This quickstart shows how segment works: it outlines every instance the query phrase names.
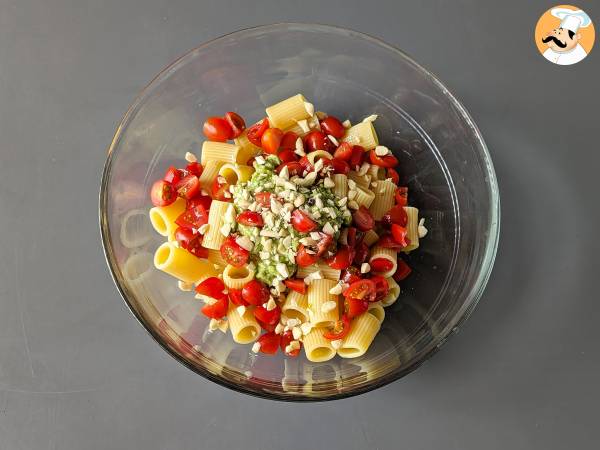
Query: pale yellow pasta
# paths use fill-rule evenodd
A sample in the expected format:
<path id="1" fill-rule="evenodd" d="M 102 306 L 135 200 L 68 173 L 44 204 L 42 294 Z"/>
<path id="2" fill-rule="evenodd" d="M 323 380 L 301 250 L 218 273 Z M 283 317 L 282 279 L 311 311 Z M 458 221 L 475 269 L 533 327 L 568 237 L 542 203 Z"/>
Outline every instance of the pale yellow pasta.
<path id="1" fill-rule="evenodd" d="M 378 166 L 372 163 L 367 171 L 367 174 L 371 176 L 371 180 L 373 181 L 382 180 L 386 179 L 386 172 L 385 168 Z"/>
<path id="2" fill-rule="evenodd" d="M 214 200 L 213 200 L 210 207 L 209 213 L 208 226 L 209 226 L 208 230 L 205 234 L 202 243 L 203 247 L 215 250 L 219 250 L 226 237 L 222 234 L 221 229 L 224 223 L 224 216 L 226 211 L 230 204 L 230 203 Z"/>
<path id="3" fill-rule="evenodd" d="M 328 327 L 333 325 L 339 318 L 339 303 L 338 296 L 328 292 L 338 283 L 336 281 L 325 279 L 312 280 L 307 290 L 309 319 L 313 326 L 318 327 Z M 330 304 L 334 305 L 331 309 L 327 308 Z"/>
<path id="4" fill-rule="evenodd" d="M 384 214 L 388 212 L 394 205 L 395 199 L 395 194 L 397 187 L 393 182 L 385 180 L 377 182 L 377 186 L 373 189 L 376 194 L 374 200 L 369 208 L 369 209 L 373 217 L 376 221 L 380 221 Z"/>
<path id="5" fill-rule="evenodd" d="M 234 342 L 241 344 L 247 344 L 256 341 L 260 334 L 261 328 L 254 316 L 252 307 L 245 308 L 244 314 L 240 315 L 236 305 L 230 302 L 227 318 Z"/>
<path id="6" fill-rule="evenodd" d="M 349 333 L 343 340 L 341 345 L 337 352 L 340 357 L 345 358 L 353 358 L 361 356 L 365 354 L 374 339 L 380 328 L 380 322 L 373 314 L 363 313 L 352 320 Z"/>
<path id="7" fill-rule="evenodd" d="M 390 306 L 396 302 L 401 292 L 401 288 L 398 284 L 391 276 L 385 279 L 388 283 L 389 290 L 385 297 L 381 299 L 381 303 L 384 308 Z"/>
<path id="8" fill-rule="evenodd" d="M 193 283 L 199 280 L 204 276 L 216 276 L 217 274 L 212 264 L 207 260 L 198 258 L 186 250 L 177 246 L 171 242 L 164 242 L 156 251 L 154 257 L 154 264 L 156 268 L 167 273 L 184 282 Z"/>
<path id="9" fill-rule="evenodd" d="M 320 270 L 323 278 L 336 281 L 340 278 L 341 270 L 334 269 L 330 267 L 323 261 L 320 261 L 315 264 L 305 267 L 298 267 L 296 277 L 300 278 L 304 278 L 310 274 Z"/>
<path id="10" fill-rule="evenodd" d="M 392 267 L 389 271 L 383 272 L 373 272 L 384 277 L 391 277 L 395 272 L 397 268 L 397 252 L 392 249 L 386 248 L 376 245 L 371 250 L 371 255 L 369 261 L 369 263 L 378 258 L 383 258 L 388 260 L 393 263 Z"/>
<path id="11" fill-rule="evenodd" d="M 238 155 L 240 150 L 239 146 L 222 142 L 204 141 L 201 154 L 201 164 L 204 165 L 208 161 L 222 161 L 226 163 L 233 163 L 238 162 Z"/>
<path id="12" fill-rule="evenodd" d="M 253 144 L 247 137 L 247 129 L 241 135 L 234 139 L 234 144 L 240 147 L 240 149 L 238 153 L 237 160 L 240 164 L 246 164 L 249 159 L 259 154 L 262 150 L 261 148 Z"/>
<path id="13" fill-rule="evenodd" d="M 298 136 L 303 137 L 313 130 L 321 130 L 318 118 L 315 116 L 310 118 L 306 119 L 309 130 L 305 131 L 298 123 L 295 123 L 289 127 L 282 131 L 285 133 L 291 131 L 298 135 Z"/>
<path id="14" fill-rule="evenodd" d="M 363 242 L 369 247 L 379 240 L 379 236 L 373 229 L 366 231 L 363 238 Z"/>
<path id="15" fill-rule="evenodd" d="M 223 272 L 223 281 L 225 285 L 229 288 L 240 289 L 247 283 L 253 279 L 255 274 L 254 270 L 251 270 L 248 265 L 240 267 L 235 267 L 231 265 L 227 265 Z"/>
<path id="16" fill-rule="evenodd" d="M 407 253 L 419 247 L 418 222 L 419 222 L 418 213 L 418 209 L 413 207 L 404 207 L 408 217 L 407 227 L 407 236 L 410 241 L 409 245 L 402 250 Z"/>
<path id="17" fill-rule="evenodd" d="M 178 198 L 175 202 L 170 205 L 161 207 L 154 207 L 150 209 L 149 214 L 150 220 L 153 227 L 160 235 L 172 238 L 176 229 L 178 226 L 174 221 L 185 211 L 186 205 L 186 200 L 182 198 Z"/>
<path id="18" fill-rule="evenodd" d="M 146 210 L 136 209 L 135 210 L 131 210 L 124 215 L 121 221 L 120 236 L 120 240 L 124 247 L 131 248 L 140 247 L 150 240 L 152 234 L 148 223 Z"/>
<path id="19" fill-rule="evenodd" d="M 221 272 L 228 264 L 222 256 L 220 252 L 220 250 L 215 250 L 212 249 L 208 250 L 208 260 L 214 264 L 221 266 Z"/>
<path id="20" fill-rule="evenodd" d="M 332 159 L 333 155 L 330 153 L 324 150 L 315 150 L 315 151 L 308 153 L 306 156 L 309 162 L 313 165 L 320 159 Z"/>
<path id="21" fill-rule="evenodd" d="M 307 119 L 311 116 L 307 110 L 305 103 L 306 101 L 302 94 L 298 94 L 294 96 L 266 108 L 266 112 L 268 117 L 270 126 L 283 130 L 291 126 L 300 120 Z"/>
<path id="22" fill-rule="evenodd" d="M 336 353 L 331 345 L 331 341 L 323 337 L 324 329 L 314 328 L 303 338 L 303 346 L 307 359 L 312 362 L 323 362 L 332 359 Z"/>
<path id="23" fill-rule="evenodd" d="M 218 175 L 223 176 L 230 185 L 234 185 L 240 182 L 244 182 L 248 181 L 254 172 L 254 168 L 249 166 L 231 163 L 226 163 L 221 166 L 219 170 Z"/>
<path id="24" fill-rule="evenodd" d="M 225 164 L 223 161 L 210 160 L 203 164 L 203 170 L 199 178 L 201 188 L 208 192 L 210 192 L 213 182 L 219 171 L 221 166 Z"/>
<path id="25" fill-rule="evenodd" d="M 339 198 L 343 198 L 347 196 L 348 188 L 348 182 L 347 184 L 348 179 L 345 174 L 334 174 L 331 178 L 335 185 L 333 189 L 334 194 Z"/>
<path id="26" fill-rule="evenodd" d="M 369 208 L 374 200 L 375 198 L 375 193 L 368 189 L 363 188 L 359 186 L 356 186 L 356 195 L 353 200 L 360 206 L 365 206 L 365 208 Z"/>
<path id="27" fill-rule="evenodd" d="M 364 189 L 369 189 L 370 187 L 370 179 L 371 179 L 369 175 L 360 175 L 358 172 L 354 171 L 350 171 L 348 174 L 348 178 L 356 183 L 357 186 L 359 186 Z"/>
<path id="28" fill-rule="evenodd" d="M 360 145 L 367 151 L 375 148 L 378 144 L 378 138 L 372 122 L 362 122 L 355 125 L 348 129 L 342 141 L 347 142 L 353 145 Z"/>
<path id="29" fill-rule="evenodd" d="M 383 306 L 380 301 L 376 302 L 371 302 L 369 303 L 367 313 L 372 315 L 378 320 L 380 324 L 382 323 L 385 317 L 385 312 Z"/>
<path id="30" fill-rule="evenodd" d="M 301 294 L 295 291 L 290 290 L 283 304 L 281 309 L 283 314 L 289 319 L 297 319 L 303 323 L 309 320 L 308 313 L 308 298 L 306 294 Z"/>

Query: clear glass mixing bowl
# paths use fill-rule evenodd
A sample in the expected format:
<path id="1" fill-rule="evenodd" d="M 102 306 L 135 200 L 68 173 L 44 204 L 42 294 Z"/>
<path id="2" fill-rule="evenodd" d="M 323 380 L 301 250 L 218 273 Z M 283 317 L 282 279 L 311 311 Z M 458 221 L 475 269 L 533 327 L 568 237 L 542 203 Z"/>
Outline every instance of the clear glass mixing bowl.
<path id="1" fill-rule="evenodd" d="M 493 165 L 482 137 L 466 110 L 433 75 L 400 51 L 376 39 L 354 31 L 322 25 L 276 24 L 235 32 L 200 46 L 166 68 L 143 90 L 124 117 L 111 144 L 102 179 L 100 198 L 100 219 L 102 238 L 107 261 L 117 286 L 134 315 L 158 343 L 177 360 L 204 377 L 238 391 L 280 400 L 324 400 L 349 396 L 371 390 L 408 374 L 434 353 L 469 315 L 481 296 L 493 265 L 499 234 L 499 196 Z M 250 123 L 264 116 L 264 107 L 301 92 L 319 108 L 354 123 L 371 114 L 378 114 L 377 129 L 381 142 L 393 150 L 400 162 L 402 183 L 410 187 L 410 202 L 419 208 L 430 232 L 409 259 L 414 272 L 404 283 L 399 300 L 386 310 L 384 326 L 366 355 L 356 359 L 336 358 L 326 363 L 311 363 L 302 356 L 295 359 L 252 354 L 249 345 L 236 345 L 229 334 L 207 331 L 208 320 L 198 314 L 200 306 L 191 293 L 179 291 L 173 278 L 152 268 L 152 254 L 164 239 L 152 230 L 147 215 L 150 204 L 148 192 L 154 180 L 161 178 L 169 164 L 180 164 L 187 150 L 199 154 L 202 140 L 201 125 L 206 117 L 235 109 Z"/>

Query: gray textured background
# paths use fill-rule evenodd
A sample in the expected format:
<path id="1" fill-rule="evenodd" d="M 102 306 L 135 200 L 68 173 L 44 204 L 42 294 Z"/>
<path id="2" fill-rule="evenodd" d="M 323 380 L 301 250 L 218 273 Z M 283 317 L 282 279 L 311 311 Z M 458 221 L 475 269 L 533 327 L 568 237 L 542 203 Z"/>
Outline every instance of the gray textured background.
<path id="1" fill-rule="evenodd" d="M 598 449 L 600 357 L 597 343 L 599 227 L 600 223 L 598 125 L 600 48 L 575 67 L 558 67 L 546 62 L 537 52 L 531 39 L 538 16 L 553 4 L 545 1 L 344 1 L 277 1 L 0 0 L 0 391 L 0 449 L 314 449 Z M 347 26 L 379 37 L 401 48 L 439 76 L 472 113 L 488 144 L 496 167 L 502 198 L 502 235 L 495 270 L 479 307 L 459 334 L 426 365 L 403 380 L 366 395 L 332 403 L 305 405 L 276 403 L 231 392 L 196 376 L 163 352 L 129 314 L 110 279 L 101 251 L 97 221 L 97 194 L 101 169 L 115 126 L 137 93 L 162 67 L 197 44 L 235 29 L 277 21 L 319 22 Z M 600 3 L 578 2 L 600 25 Z"/>

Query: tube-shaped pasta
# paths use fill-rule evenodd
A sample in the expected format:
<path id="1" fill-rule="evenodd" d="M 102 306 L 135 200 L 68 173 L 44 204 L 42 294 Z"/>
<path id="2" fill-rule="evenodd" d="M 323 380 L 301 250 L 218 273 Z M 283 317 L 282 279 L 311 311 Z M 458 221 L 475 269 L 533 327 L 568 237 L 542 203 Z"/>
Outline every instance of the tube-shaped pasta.
<path id="1" fill-rule="evenodd" d="M 148 225 L 147 215 L 146 210 L 138 209 L 128 211 L 122 218 L 120 232 L 120 240 L 124 247 L 131 248 L 141 247 L 150 240 L 151 236 L 150 228 Z"/>
<path id="2" fill-rule="evenodd" d="M 357 185 L 356 188 L 356 195 L 354 199 L 359 206 L 364 206 L 368 209 L 370 207 L 375 198 L 375 193 L 368 189 L 363 188 Z"/>
<path id="3" fill-rule="evenodd" d="M 363 238 L 363 242 L 369 247 L 379 240 L 379 236 L 373 229 L 366 231 Z"/>
<path id="4" fill-rule="evenodd" d="M 370 182 L 371 178 L 370 175 L 360 175 L 358 172 L 354 171 L 350 171 L 348 174 L 348 179 L 349 179 L 355 182 L 357 186 L 359 186 L 364 189 L 369 189 L 370 187 Z"/>
<path id="5" fill-rule="evenodd" d="M 243 315 L 240 314 L 235 304 L 230 302 L 227 317 L 230 329 L 235 342 L 241 344 L 247 344 L 256 341 L 260 334 L 261 328 L 260 326 L 254 317 L 253 310 L 250 306 L 246 308 Z"/>
<path id="6" fill-rule="evenodd" d="M 223 281 L 225 285 L 229 288 L 240 289 L 247 283 L 253 279 L 255 274 L 254 270 L 250 270 L 249 266 L 247 265 L 240 267 L 235 267 L 231 265 L 227 265 L 223 272 Z"/>
<path id="7" fill-rule="evenodd" d="M 304 278 L 310 274 L 320 270 L 323 278 L 336 281 L 340 278 L 341 270 L 334 269 L 330 267 L 323 261 L 320 261 L 315 264 L 305 267 L 298 266 L 296 277 L 300 278 Z"/>
<path id="8" fill-rule="evenodd" d="M 333 189 L 334 194 L 339 198 L 343 198 L 347 196 L 348 189 L 347 176 L 344 174 L 335 174 L 331 177 L 335 185 Z"/>
<path id="9" fill-rule="evenodd" d="M 241 135 L 234 139 L 234 144 L 240 147 L 238 154 L 237 161 L 241 164 L 246 164 L 249 159 L 255 156 L 260 153 L 262 149 L 251 142 L 247 137 L 247 129 Z"/>
<path id="10" fill-rule="evenodd" d="M 154 207 L 150 209 L 149 214 L 150 220 L 153 227 L 161 236 L 173 237 L 175 231 L 178 226 L 174 221 L 185 211 L 186 205 L 186 200 L 182 198 L 178 198 L 175 202 L 170 205 L 161 207 Z"/>
<path id="11" fill-rule="evenodd" d="M 329 340 L 323 337 L 323 329 L 314 328 L 303 338 L 303 345 L 307 359 L 312 362 L 320 362 L 327 361 L 333 358 L 336 353 Z"/>
<path id="12" fill-rule="evenodd" d="M 266 112 L 268 117 L 270 126 L 278 128 L 282 130 L 291 126 L 299 120 L 307 119 L 311 117 L 305 105 L 306 100 L 301 93 L 266 108 Z"/>
<path id="13" fill-rule="evenodd" d="M 315 150 L 315 151 L 308 153 L 306 156 L 309 162 L 313 165 L 320 159 L 332 159 L 333 155 L 330 153 L 324 150 Z"/>
<path id="14" fill-rule="evenodd" d="M 208 252 L 208 260 L 212 263 L 221 266 L 222 270 L 228 265 L 227 261 L 223 258 L 220 252 L 220 250 L 216 250 L 210 249 Z"/>
<path id="15" fill-rule="evenodd" d="M 385 279 L 388 283 L 389 288 L 388 292 L 385 297 L 381 299 L 381 303 L 384 308 L 390 306 L 396 302 L 401 292 L 401 288 L 398 284 L 391 276 Z"/>
<path id="16" fill-rule="evenodd" d="M 369 303 L 367 313 L 372 315 L 378 320 L 380 324 L 382 323 L 385 317 L 385 312 L 383 307 L 380 301 L 376 302 L 371 302 Z"/>
<path id="17" fill-rule="evenodd" d="M 410 241 L 409 245 L 402 250 L 407 253 L 419 247 L 418 223 L 419 221 L 418 215 L 419 209 L 412 207 L 404 207 L 405 213 L 406 211 L 408 218 L 407 227 L 407 236 Z"/>
<path id="18" fill-rule="evenodd" d="M 233 163 L 238 162 L 238 155 L 240 150 L 239 146 L 222 142 L 204 141 L 202 146 L 201 159 L 201 164 L 203 165 L 208 161 L 214 160 L 215 161 L 222 161 L 226 163 Z"/>
<path id="19" fill-rule="evenodd" d="M 374 149 L 378 145 L 379 141 L 373 124 L 370 122 L 362 122 L 353 126 L 347 130 L 345 135 L 341 141 L 347 142 L 353 145 L 361 145 L 366 151 Z"/>
<path id="20" fill-rule="evenodd" d="M 367 171 L 367 174 L 371 176 L 371 180 L 374 181 L 382 180 L 386 179 L 386 172 L 385 168 L 378 166 L 372 163 Z"/>
<path id="21" fill-rule="evenodd" d="M 282 306 L 282 312 L 287 318 L 292 319 L 299 319 L 301 323 L 308 321 L 308 298 L 306 294 L 301 294 L 295 291 L 290 291 L 287 296 Z"/>
<path id="22" fill-rule="evenodd" d="M 178 247 L 172 242 L 164 242 L 156 251 L 154 257 L 154 264 L 156 268 L 167 273 L 184 282 L 193 283 L 199 280 L 204 276 L 216 276 L 217 274 L 212 264 L 207 260 L 198 258 L 186 250 Z"/>
<path id="23" fill-rule="evenodd" d="M 377 181 L 377 185 L 374 189 L 376 195 L 369 209 L 374 219 L 377 221 L 381 220 L 384 214 L 388 212 L 394 205 L 395 199 L 396 185 L 392 182 L 387 180 Z"/>
<path id="24" fill-rule="evenodd" d="M 343 358 L 353 358 L 361 356 L 365 354 L 374 339 L 380 328 L 380 322 L 373 314 L 363 313 L 352 320 L 349 333 L 343 340 L 341 346 L 336 353 Z"/>
<path id="25" fill-rule="evenodd" d="M 221 232 L 221 228 L 224 223 L 224 216 L 230 203 L 216 200 L 213 200 L 210 207 L 208 223 L 209 227 L 207 232 L 205 233 L 202 244 L 206 248 L 216 250 L 220 249 L 221 244 L 225 241 L 225 237 Z"/>
<path id="26" fill-rule="evenodd" d="M 370 264 L 374 259 L 383 258 L 388 260 L 393 263 L 393 267 L 389 271 L 383 272 L 373 272 L 384 277 L 391 277 L 395 272 L 397 268 L 397 254 L 395 250 L 387 248 L 384 248 L 376 244 L 371 250 L 371 255 L 369 261 Z"/>
<path id="27" fill-rule="evenodd" d="M 203 170 L 199 178 L 201 188 L 209 192 L 210 192 L 213 182 L 219 171 L 221 166 L 225 164 L 223 161 L 210 160 L 203 163 Z"/>
<path id="28" fill-rule="evenodd" d="M 254 171 L 254 168 L 249 166 L 231 163 L 226 163 L 220 167 L 218 174 L 224 177 L 230 185 L 234 185 L 240 182 L 245 182 L 249 180 L 251 176 Z"/>
<path id="29" fill-rule="evenodd" d="M 292 125 L 284 130 L 283 129 L 284 133 L 291 131 L 298 135 L 299 137 L 303 137 L 313 130 L 321 130 L 318 118 L 315 116 L 307 119 L 308 132 L 301 126 L 297 122 Z"/>
<path id="30" fill-rule="evenodd" d="M 337 284 L 336 281 L 325 279 L 313 280 L 309 286 L 307 291 L 309 318 L 314 327 L 328 327 L 333 325 L 339 318 L 339 305 L 338 296 L 328 292 Z"/>

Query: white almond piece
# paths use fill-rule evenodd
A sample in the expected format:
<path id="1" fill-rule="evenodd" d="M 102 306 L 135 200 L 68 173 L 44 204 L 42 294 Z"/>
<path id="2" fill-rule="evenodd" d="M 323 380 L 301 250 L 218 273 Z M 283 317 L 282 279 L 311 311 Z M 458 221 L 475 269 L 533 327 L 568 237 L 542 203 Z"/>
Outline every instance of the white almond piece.
<path id="1" fill-rule="evenodd" d="M 359 175 L 362 176 L 366 175 L 367 171 L 369 170 L 370 164 L 367 163 L 367 162 L 363 162 L 358 172 Z"/>
<path id="2" fill-rule="evenodd" d="M 343 121 L 342 124 L 346 129 L 350 128 L 352 126 L 350 121 L 351 120 L 347 119 Z"/>
<path id="3" fill-rule="evenodd" d="M 304 178 L 304 180 L 305 182 L 309 184 L 306 185 L 309 185 L 313 183 L 316 179 L 317 175 L 317 172 L 315 171 L 311 172 Z"/>
<path id="4" fill-rule="evenodd" d="M 290 318 L 292 319 L 288 319 L 286 323 L 287 327 L 291 329 L 292 328 L 296 326 L 300 325 L 300 320 L 295 318 Z"/>
<path id="5" fill-rule="evenodd" d="M 275 214 L 279 214 L 280 210 L 281 212 L 281 205 L 277 200 L 272 197 L 271 198 L 270 205 L 271 211 Z"/>
<path id="6" fill-rule="evenodd" d="M 232 198 L 232 194 L 229 192 L 225 191 L 224 193 L 223 191 L 223 197 L 226 198 Z"/>
<path id="7" fill-rule="evenodd" d="M 301 120 L 297 121 L 297 123 L 300 127 L 304 133 L 308 133 L 310 130 L 310 128 L 306 119 Z"/>
<path id="8" fill-rule="evenodd" d="M 305 284 L 310 285 L 311 282 L 318 279 L 324 279 L 320 270 L 318 270 L 306 276 L 304 279 Z"/>
<path id="9" fill-rule="evenodd" d="M 298 340 L 295 340 L 291 341 L 289 345 L 288 345 L 291 349 L 292 350 L 296 350 L 300 348 L 300 342 Z"/>
<path id="10" fill-rule="evenodd" d="M 284 326 L 283 325 L 279 323 L 275 328 L 274 332 L 277 334 L 283 334 L 284 330 Z"/>
<path id="11" fill-rule="evenodd" d="M 322 231 L 327 234 L 331 236 L 333 236 L 335 232 L 334 228 L 333 228 L 329 222 L 327 222 L 323 227 Z"/>
<path id="12" fill-rule="evenodd" d="M 192 283 L 190 283 L 179 280 L 178 283 L 178 288 L 182 291 L 191 291 L 194 286 L 194 284 Z"/>
<path id="13" fill-rule="evenodd" d="M 279 233 L 275 231 L 263 229 L 263 230 L 260 231 L 260 236 L 275 238 L 279 237 Z"/>
<path id="14" fill-rule="evenodd" d="M 315 113 L 314 106 L 312 103 L 308 102 L 304 102 L 304 106 L 307 112 L 311 117 L 314 116 Z"/>
<path id="15" fill-rule="evenodd" d="M 371 182 L 371 187 L 377 187 L 378 183 L 375 181 L 373 182 Z M 382 191 L 379 191 L 379 193 L 382 193 Z"/>
<path id="16" fill-rule="evenodd" d="M 297 340 L 301 338 L 302 336 L 302 332 L 300 327 L 298 326 L 292 328 L 292 334 L 294 339 Z"/>
<path id="17" fill-rule="evenodd" d="M 339 146 L 339 142 L 338 141 L 335 137 L 331 135 L 327 135 L 331 142 L 337 147 Z"/>
<path id="18" fill-rule="evenodd" d="M 287 165 L 280 171 L 279 176 L 284 179 L 287 180 L 289 179 L 289 170 Z"/>
<path id="19" fill-rule="evenodd" d="M 347 182 L 349 190 L 355 190 L 357 185 L 356 184 L 353 180 L 349 179 L 348 178 Z"/>
<path id="20" fill-rule="evenodd" d="M 327 313 L 334 310 L 336 308 L 337 304 L 335 301 L 327 301 L 321 305 L 321 312 L 323 313 Z"/>
<path id="21" fill-rule="evenodd" d="M 240 317 L 244 316 L 244 315 L 246 311 L 246 306 L 242 305 L 241 305 L 236 308 L 236 309 Z"/>
<path id="22" fill-rule="evenodd" d="M 333 295 L 338 295 L 342 293 L 342 286 L 339 284 L 337 284 L 329 290 L 329 293 Z"/>
<path id="23" fill-rule="evenodd" d="M 273 298 L 271 297 L 270 297 L 266 305 L 266 307 L 267 311 L 271 311 L 277 307 L 277 305 Z"/>
<path id="24" fill-rule="evenodd" d="M 301 243 L 305 246 L 312 246 L 316 244 L 316 241 L 313 239 L 309 237 L 305 237 L 300 239 L 300 243 Z"/>
<path id="25" fill-rule="evenodd" d="M 390 150 L 385 146 L 379 145 L 375 147 L 375 154 L 378 156 L 384 156 L 389 154 L 390 152 Z"/>
<path id="26" fill-rule="evenodd" d="M 366 262 L 361 265 L 361 273 L 367 273 L 369 272 L 371 268 L 369 263 Z"/>
<path id="27" fill-rule="evenodd" d="M 233 204 L 229 204 L 227 208 L 223 218 L 225 223 L 233 223 L 236 221 L 236 217 L 235 210 Z"/>
<path id="28" fill-rule="evenodd" d="M 348 191 L 347 197 L 349 200 L 353 200 L 356 196 L 357 195 L 357 191 L 352 189 Z"/>
<path id="29" fill-rule="evenodd" d="M 348 202 L 348 207 L 351 209 L 358 210 L 359 208 L 359 206 L 357 202 L 353 200 L 352 200 Z"/>
<path id="30" fill-rule="evenodd" d="M 305 335 L 309 334 L 313 327 L 311 323 L 309 322 L 305 322 L 300 325 L 300 329 L 301 329 L 303 335 Z"/>
<path id="31" fill-rule="evenodd" d="M 324 164 L 322 159 L 318 159 L 314 165 L 314 169 L 317 173 L 318 172 L 323 168 L 323 164 Z"/>
<path id="32" fill-rule="evenodd" d="M 246 236 L 240 236 L 236 238 L 236 243 L 241 247 L 248 251 L 252 251 L 253 247 L 253 244 L 251 240 Z"/>
<path id="33" fill-rule="evenodd" d="M 320 197 L 321 196 L 315 196 L 315 205 L 318 209 L 322 209 L 324 206 L 324 205 Z"/>
<path id="34" fill-rule="evenodd" d="M 286 265 L 282 263 L 277 263 L 276 265 L 276 269 L 277 271 L 282 277 L 287 278 L 289 277 L 289 273 Z"/>
<path id="35" fill-rule="evenodd" d="M 196 157 L 193 153 L 189 152 L 186 152 L 185 156 L 185 160 L 190 163 L 197 162 L 197 158 Z"/>
<path id="36" fill-rule="evenodd" d="M 332 340 L 330 343 L 333 349 L 334 348 L 336 350 L 340 348 L 342 344 L 342 340 L 340 339 L 336 340 Z"/>
<path id="37" fill-rule="evenodd" d="M 338 206 L 340 206 L 341 207 L 346 205 L 348 201 L 348 198 L 346 197 L 341 198 L 338 202 Z"/>
<path id="38" fill-rule="evenodd" d="M 298 207 L 305 203 L 305 197 L 303 194 L 299 194 L 294 201 L 294 206 Z"/>
<path id="39" fill-rule="evenodd" d="M 324 179 L 323 184 L 325 188 L 334 188 L 335 186 L 335 182 L 328 177 Z"/>
<path id="40" fill-rule="evenodd" d="M 364 122 L 374 122 L 378 117 L 378 115 L 377 114 L 373 114 L 369 116 L 364 118 L 363 121 Z"/>
<path id="41" fill-rule="evenodd" d="M 204 190 L 206 189 L 201 189 L 201 195 L 206 196 L 208 196 L 209 195 L 208 191 Z"/>
<path id="42" fill-rule="evenodd" d="M 321 236 L 319 232 L 311 232 L 310 235 L 311 239 L 313 239 L 315 241 L 319 241 L 321 238 Z"/>
<path id="43" fill-rule="evenodd" d="M 229 236 L 231 229 L 231 224 L 227 223 L 224 223 L 220 229 L 221 234 L 225 236 L 225 237 Z"/>
<path id="44" fill-rule="evenodd" d="M 426 236 L 428 232 L 428 230 L 424 225 L 425 219 L 423 218 L 421 218 L 419 222 L 417 230 L 419 238 L 422 238 Z"/>
<path id="45" fill-rule="evenodd" d="M 259 353 L 261 346 L 260 342 L 255 342 L 252 347 L 252 352 L 257 353 Z"/>

